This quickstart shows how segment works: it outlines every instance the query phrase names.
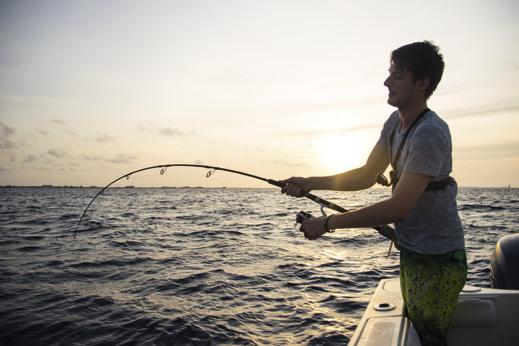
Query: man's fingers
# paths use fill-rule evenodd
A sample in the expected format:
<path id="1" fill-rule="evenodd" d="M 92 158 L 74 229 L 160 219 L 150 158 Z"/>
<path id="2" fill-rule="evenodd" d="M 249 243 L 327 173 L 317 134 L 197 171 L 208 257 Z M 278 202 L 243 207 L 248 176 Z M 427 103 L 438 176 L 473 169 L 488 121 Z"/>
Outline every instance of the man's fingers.
<path id="1" fill-rule="evenodd" d="M 302 193 L 300 192 L 302 192 L 301 188 L 296 185 L 288 183 L 282 188 L 281 192 L 294 197 L 301 197 Z"/>
<path id="2" fill-rule="evenodd" d="M 303 232 L 305 238 L 309 240 L 313 239 L 310 236 L 310 232 L 307 231 L 307 227 L 306 226 L 309 221 L 308 219 L 307 221 L 303 222 L 300 227 L 300 232 Z"/>

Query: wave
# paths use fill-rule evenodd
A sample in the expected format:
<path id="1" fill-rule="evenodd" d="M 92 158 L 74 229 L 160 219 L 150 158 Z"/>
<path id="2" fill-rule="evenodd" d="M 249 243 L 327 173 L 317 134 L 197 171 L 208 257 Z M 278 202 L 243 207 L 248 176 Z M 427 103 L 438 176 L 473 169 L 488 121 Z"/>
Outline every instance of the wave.
<path id="1" fill-rule="evenodd" d="M 347 343 L 379 279 L 398 275 L 398 254 L 396 250 L 386 259 L 389 242 L 373 230 L 359 229 L 340 231 L 315 241 L 308 241 L 292 228 L 295 213 L 300 210 L 318 210 L 318 206 L 277 194 L 267 189 L 184 190 L 166 196 L 161 189 L 121 189 L 100 198 L 80 225 L 76 239 L 72 238 L 75 222 L 92 195 L 90 189 L 70 189 L 64 194 L 58 189 L 27 190 L 15 188 L 16 192 L 0 214 L 0 250 L 2 254 L 0 297 L 2 312 L 0 316 L 0 344 L 143 344 L 241 344 L 248 345 L 281 344 L 331 345 Z M 505 199 L 500 191 L 489 189 L 461 189 L 460 194 L 460 215 L 465 226 L 469 263 L 469 284 L 489 285 L 489 258 L 498 238 L 517 230 L 518 222 L 516 213 L 519 190 L 508 192 Z M 387 192 L 374 189 L 365 193 L 343 194 L 330 192 L 326 199 L 361 206 L 386 196 Z"/>
<path id="2" fill-rule="evenodd" d="M 502 206 L 491 205 L 479 204 L 463 204 L 458 206 L 458 210 L 463 211 L 467 210 L 480 211 L 498 211 L 504 210 L 508 209 Z"/>

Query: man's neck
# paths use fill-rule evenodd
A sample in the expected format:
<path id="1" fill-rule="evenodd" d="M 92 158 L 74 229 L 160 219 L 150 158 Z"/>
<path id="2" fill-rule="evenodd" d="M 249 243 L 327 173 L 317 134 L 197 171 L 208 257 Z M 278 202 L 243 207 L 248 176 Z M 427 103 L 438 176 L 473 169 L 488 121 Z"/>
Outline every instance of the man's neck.
<path id="1" fill-rule="evenodd" d="M 424 100 L 424 102 L 419 102 L 417 103 L 404 108 L 400 108 L 398 109 L 400 114 L 400 128 L 402 129 L 406 128 L 412 124 L 417 118 L 423 110 L 427 108 L 427 104 Z"/>

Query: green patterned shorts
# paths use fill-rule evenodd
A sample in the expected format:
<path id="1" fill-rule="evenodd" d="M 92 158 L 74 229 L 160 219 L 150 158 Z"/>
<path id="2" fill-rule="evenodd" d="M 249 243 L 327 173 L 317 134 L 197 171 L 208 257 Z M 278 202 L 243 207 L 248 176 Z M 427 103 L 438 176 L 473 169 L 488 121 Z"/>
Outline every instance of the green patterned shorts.
<path id="1" fill-rule="evenodd" d="M 400 248 L 400 281 L 402 293 L 408 316 L 419 335 L 423 345 L 446 345 L 446 338 L 449 326 L 453 317 L 459 293 L 465 284 L 467 273 L 466 250 L 456 250 L 445 254 L 433 255 L 426 255 L 413 252 L 404 248 Z"/>

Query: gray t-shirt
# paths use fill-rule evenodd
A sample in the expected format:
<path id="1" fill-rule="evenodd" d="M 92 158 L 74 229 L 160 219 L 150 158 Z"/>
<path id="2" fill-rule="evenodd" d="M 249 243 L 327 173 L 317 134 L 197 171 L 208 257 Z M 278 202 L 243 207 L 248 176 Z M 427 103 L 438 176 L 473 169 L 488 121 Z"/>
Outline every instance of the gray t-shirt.
<path id="1" fill-rule="evenodd" d="M 396 234 L 399 244 L 409 250 L 425 254 L 440 254 L 464 248 L 464 235 L 456 204 L 457 184 L 451 184 L 444 189 L 436 191 L 425 191 L 415 205 L 405 217 L 395 223 Z M 433 181 L 441 180 L 449 175 L 452 169 L 452 148 L 450 132 L 447 124 L 433 111 L 428 111 L 411 130 L 403 147 L 397 165 L 397 173 L 399 178 L 404 171 L 414 173 L 431 176 Z M 399 121 L 399 112 L 395 111 L 385 123 L 378 144 L 387 154 L 387 162 L 391 161 L 390 154 L 394 158 L 407 129 L 400 129 Z M 392 150 L 390 151 L 390 137 L 394 131 Z"/>

